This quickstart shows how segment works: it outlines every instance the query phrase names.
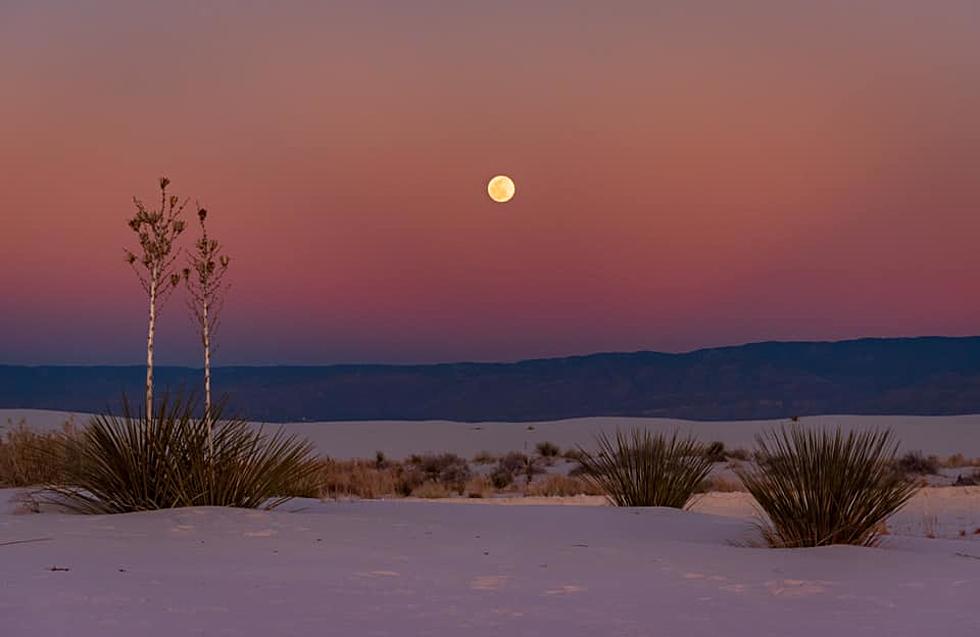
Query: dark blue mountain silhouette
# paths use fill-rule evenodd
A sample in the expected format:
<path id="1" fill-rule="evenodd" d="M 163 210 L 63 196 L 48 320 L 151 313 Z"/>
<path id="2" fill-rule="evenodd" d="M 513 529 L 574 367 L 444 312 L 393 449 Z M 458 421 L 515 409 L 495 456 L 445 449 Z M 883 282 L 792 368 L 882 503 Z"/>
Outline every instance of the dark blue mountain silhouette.
<path id="1" fill-rule="evenodd" d="M 216 391 L 227 395 L 232 409 L 250 419 L 260 421 L 422 419 L 531 421 L 602 415 L 675 417 L 705 420 L 773 418 L 819 414 L 907 414 L 930 415 L 980 413 L 980 337 L 923 337 L 821 342 L 769 342 L 701 350 L 678 354 L 652 352 L 610 353 L 506 363 L 458 363 L 454 364 L 221 367 L 214 371 Z M 143 367 L 0 366 L 0 407 L 92 411 L 117 408 L 122 391 L 137 400 L 142 394 Z M 159 366 L 156 371 L 159 395 L 168 389 L 198 388 L 200 369 Z"/>

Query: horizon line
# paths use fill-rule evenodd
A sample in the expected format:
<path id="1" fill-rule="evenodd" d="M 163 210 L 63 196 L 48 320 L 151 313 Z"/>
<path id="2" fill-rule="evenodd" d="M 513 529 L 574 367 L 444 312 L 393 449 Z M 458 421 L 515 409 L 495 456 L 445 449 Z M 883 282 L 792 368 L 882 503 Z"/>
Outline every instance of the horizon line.
<path id="1" fill-rule="evenodd" d="M 260 363 L 213 365 L 212 369 L 251 368 L 315 368 L 338 367 L 424 367 L 474 365 L 506 365 L 607 356 L 626 356 L 648 354 L 667 356 L 683 356 L 704 352 L 777 344 L 788 345 L 820 344 L 827 345 L 874 341 L 955 340 L 968 340 L 980 338 L 980 334 L 955 336 L 941 335 L 895 336 L 866 336 L 841 339 L 818 339 L 812 340 L 798 339 L 750 341 L 726 345 L 703 347 L 673 352 L 649 349 L 622 351 L 599 351 L 587 353 L 504 360 L 472 360 L 404 363 L 380 362 L 312 363 Z M 49 367 L 62 368 L 127 368 L 146 369 L 146 363 L 99 364 L 49 363 L 36 364 L 0 362 L 0 367 L 41 368 Z M 203 366 L 184 364 L 156 364 L 154 369 L 203 369 Z"/>

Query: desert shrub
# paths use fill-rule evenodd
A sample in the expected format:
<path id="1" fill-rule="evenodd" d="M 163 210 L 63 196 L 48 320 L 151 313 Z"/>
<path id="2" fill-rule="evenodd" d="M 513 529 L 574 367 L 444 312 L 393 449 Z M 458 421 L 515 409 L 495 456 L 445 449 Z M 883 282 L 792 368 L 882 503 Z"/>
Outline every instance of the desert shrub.
<path id="1" fill-rule="evenodd" d="M 510 452 L 499 459 L 497 465 L 490 475 L 491 482 L 495 488 L 502 489 L 507 487 L 514 483 L 518 476 L 523 477 L 525 484 L 529 485 L 535 476 L 546 472 L 539 459 L 520 452 Z"/>
<path id="2" fill-rule="evenodd" d="M 938 474 L 940 466 L 939 460 L 935 455 L 925 456 L 919 451 L 912 451 L 905 454 L 897 460 L 896 465 L 899 470 L 907 474 L 934 475 Z"/>
<path id="3" fill-rule="evenodd" d="M 548 441 L 538 442 L 535 448 L 537 455 L 544 458 L 557 458 L 561 452 L 560 448 L 556 445 Z"/>
<path id="4" fill-rule="evenodd" d="M 565 460 L 569 462 L 579 462 L 581 458 L 581 451 L 575 447 L 571 449 L 567 449 L 562 455 Z"/>
<path id="5" fill-rule="evenodd" d="M 116 513 L 188 506 L 274 507 L 292 497 L 295 491 L 307 489 L 310 475 L 315 471 L 310 444 L 280 431 L 270 435 L 238 419 L 223 419 L 221 405 L 213 407 L 213 452 L 209 450 L 208 422 L 194 417 L 195 402 L 164 397 L 155 413 L 132 413 L 124 400 L 123 416 L 106 415 L 93 417 L 87 428 L 77 436 L 62 438 L 66 452 L 79 458 L 79 463 L 69 466 L 62 482 L 47 487 L 44 493 L 48 499 L 76 511 L 88 513 Z"/>
<path id="6" fill-rule="evenodd" d="M 14 487 L 37 486 L 63 481 L 67 467 L 78 462 L 78 458 L 71 455 L 63 443 L 64 438 L 79 434 L 73 423 L 69 422 L 65 423 L 60 432 L 53 431 L 41 433 L 30 430 L 22 420 L 0 439 L 0 487 Z"/>
<path id="7" fill-rule="evenodd" d="M 514 472 L 503 467 L 498 464 L 489 475 L 490 482 L 495 489 L 504 489 L 510 486 L 514 483 L 515 476 Z"/>
<path id="8" fill-rule="evenodd" d="M 462 494 L 466 483 L 472 475 L 468 462 L 463 458 L 453 453 L 413 455 L 407 461 L 409 471 L 415 470 L 421 477 L 421 483 L 430 482 L 436 482 L 456 491 Z"/>
<path id="9" fill-rule="evenodd" d="M 885 519 L 904 505 L 916 492 L 917 486 L 902 473 L 895 470 L 897 448 L 888 431 L 843 432 L 794 428 L 783 428 L 757 437 L 759 463 L 756 469 L 736 471 L 739 477 L 769 518 L 760 524 L 764 538 L 771 547 L 797 547 L 842 544 L 875 545 Z"/>
<path id="10" fill-rule="evenodd" d="M 683 508 L 710 471 L 711 463 L 704 446 L 693 438 L 679 438 L 676 433 L 669 437 L 659 433 L 653 436 L 649 431 L 636 429 L 628 432 L 617 431 L 613 439 L 602 433 L 596 438 L 597 450 L 593 452 L 582 450 L 582 475 L 618 506 L 659 506 Z"/>

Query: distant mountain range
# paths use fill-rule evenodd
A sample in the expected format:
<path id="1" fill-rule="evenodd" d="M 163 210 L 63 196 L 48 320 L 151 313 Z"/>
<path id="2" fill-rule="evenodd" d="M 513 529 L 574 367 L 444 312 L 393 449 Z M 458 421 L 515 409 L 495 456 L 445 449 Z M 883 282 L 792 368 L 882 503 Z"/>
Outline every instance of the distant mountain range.
<path id="1" fill-rule="evenodd" d="M 221 367 L 214 370 L 216 392 L 226 394 L 233 410 L 252 420 L 276 422 L 311 420 L 395 420 L 528 421 L 604 415 L 673 417 L 701 420 L 761 419 L 822 414 L 888 414 L 933 415 L 980 413 L 980 337 L 924 337 L 823 342 L 767 342 L 674 354 L 654 352 L 610 353 L 506 363 L 457 363 L 453 364 Z M 122 392 L 137 400 L 142 394 L 143 367 L 95 366 L 0 366 L 0 408 L 29 408 L 92 412 L 117 407 Z M 180 367 L 157 367 L 158 391 L 199 387 L 200 370 Z"/>

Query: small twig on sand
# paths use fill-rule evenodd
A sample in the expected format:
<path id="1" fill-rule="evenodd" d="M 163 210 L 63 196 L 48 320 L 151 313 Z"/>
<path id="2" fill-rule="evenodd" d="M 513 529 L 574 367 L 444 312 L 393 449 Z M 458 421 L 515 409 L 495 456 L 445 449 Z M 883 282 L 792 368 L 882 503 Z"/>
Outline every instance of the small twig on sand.
<path id="1" fill-rule="evenodd" d="M 974 559 L 980 560 L 980 556 L 979 556 L 958 552 L 954 554 L 957 556 Z"/>
<path id="2" fill-rule="evenodd" d="M 0 546 L 5 546 L 19 544 L 48 541 L 54 539 L 50 537 L 44 537 L 42 538 L 37 538 L 21 540 L 16 540 L 4 542 L 0 542 Z"/>

